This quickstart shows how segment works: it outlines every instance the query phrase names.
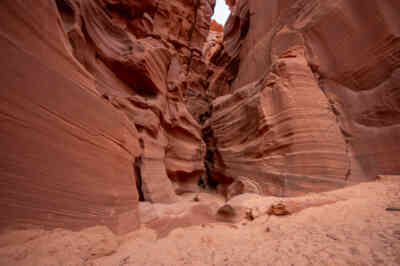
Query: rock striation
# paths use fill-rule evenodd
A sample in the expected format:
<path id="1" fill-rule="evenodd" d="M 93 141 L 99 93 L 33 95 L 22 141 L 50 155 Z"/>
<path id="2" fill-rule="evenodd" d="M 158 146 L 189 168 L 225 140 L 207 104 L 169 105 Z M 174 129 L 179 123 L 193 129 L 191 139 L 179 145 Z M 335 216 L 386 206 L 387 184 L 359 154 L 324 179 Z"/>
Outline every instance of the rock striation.
<path id="1" fill-rule="evenodd" d="M 399 146 L 397 142 L 400 137 L 400 2 L 396 0 L 333 0 L 227 0 L 232 13 L 222 32 L 221 26 L 211 21 L 215 0 L 44 0 L 26 1 L 4 0 L 0 2 L 0 58 L 2 62 L 0 100 L 0 231 L 9 227 L 60 227 L 76 230 L 95 225 L 105 225 L 118 234 L 134 230 L 151 216 L 145 209 L 152 203 L 173 205 L 179 198 L 177 194 L 198 191 L 200 186 L 212 188 L 230 199 L 240 194 L 252 193 L 285 197 L 330 190 L 372 179 L 377 175 L 394 175 L 400 173 Z M 179 223 L 190 225 L 184 216 L 180 222 L 169 221 L 172 229 Z M 164 227 L 163 220 L 156 220 L 153 226 Z"/>
<path id="2" fill-rule="evenodd" d="M 186 106 L 190 92 L 206 85 L 201 83 L 203 79 L 202 49 L 208 34 L 210 19 L 215 1 L 211 0 L 142 1 L 106 0 L 64 0 L 12 1 L 7 0 L 0 3 L 0 39 L 2 70 L 0 78 L 4 87 L 0 90 L 0 146 L 1 191 L 0 196 L 0 227 L 32 225 L 78 229 L 97 224 L 108 225 L 114 232 L 123 233 L 135 229 L 139 224 L 138 201 L 169 203 L 176 201 L 175 189 L 197 183 L 197 179 L 204 171 L 203 159 L 205 148 L 201 135 L 201 128 Z"/>
<path id="3" fill-rule="evenodd" d="M 399 147 L 396 143 L 400 133 L 400 103 L 398 99 L 399 91 L 400 41 L 400 7 L 398 1 L 375 1 L 365 2 L 353 0 L 330 1 L 257 1 L 237 0 L 232 7 L 232 13 L 225 27 L 223 49 L 212 58 L 211 62 L 219 67 L 211 79 L 209 90 L 214 99 L 212 103 L 212 114 L 208 123 L 215 146 L 214 150 L 213 177 L 226 188 L 221 191 L 227 191 L 230 182 L 254 183 L 260 193 L 282 196 L 293 196 L 312 191 L 323 191 L 374 178 L 379 173 L 394 174 L 400 172 Z"/>

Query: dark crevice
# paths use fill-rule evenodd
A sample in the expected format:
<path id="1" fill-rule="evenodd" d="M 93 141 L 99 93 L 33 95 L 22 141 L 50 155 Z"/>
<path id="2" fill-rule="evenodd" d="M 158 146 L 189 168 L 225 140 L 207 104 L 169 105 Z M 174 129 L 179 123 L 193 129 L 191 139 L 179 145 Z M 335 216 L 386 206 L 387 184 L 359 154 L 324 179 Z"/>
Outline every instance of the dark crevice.
<path id="1" fill-rule="evenodd" d="M 204 180 L 199 180 L 199 184 L 203 185 L 211 189 L 216 189 L 220 183 L 219 179 L 214 178 L 213 168 L 214 168 L 216 164 L 223 165 L 222 159 L 217 149 L 217 142 L 213 130 L 211 126 L 205 126 L 202 130 L 202 137 L 206 145 L 206 149 L 205 153 L 204 160 L 205 173 Z M 211 117 L 212 113 L 212 106 L 213 105 L 209 104 L 209 110 L 200 116 L 200 123 L 203 124 Z"/>
<path id="2" fill-rule="evenodd" d="M 207 112 L 201 114 L 199 117 L 199 122 L 202 126 L 211 116 L 211 110 L 210 110 L 206 111 Z"/>
<path id="3" fill-rule="evenodd" d="M 64 23 L 64 26 L 67 27 L 75 23 L 75 12 L 72 5 L 69 1 L 65 0 L 56 0 L 56 4 L 62 19 Z"/>
<path id="4" fill-rule="evenodd" d="M 119 14 L 119 15 L 127 20 L 131 20 L 134 18 L 133 13 L 130 7 L 121 3 L 117 4 L 112 4 L 108 3 L 107 5 L 106 3 L 106 12 L 110 18 L 112 17 L 110 13 L 109 15 L 109 11 L 115 12 Z"/>
<path id="5" fill-rule="evenodd" d="M 141 169 L 142 163 L 142 155 L 141 155 L 137 157 L 136 156 L 134 163 L 134 172 L 136 180 L 136 185 L 139 198 L 139 201 L 145 201 L 145 199 L 143 191 L 143 185 Z M 140 138 L 139 141 L 140 147 L 143 153 L 144 147 L 144 142 L 142 138 Z"/>
<path id="6" fill-rule="evenodd" d="M 136 181 L 136 185 L 139 198 L 139 201 L 145 201 L 144 194 L 142 188 L 142 177 L 141 172 L 142 156 L 140 156 L 136 158 L 134 164 L 134 170 Z"/>
<path id="7" fill-rule="evenodd" d="M 245 16 L 244 20 L 241 26 L 240 33 L 240 38 L 241 40 L 245 39 L 246 35 L 247 36 L 250 26 L 250 11 L 248 11 Z"/>

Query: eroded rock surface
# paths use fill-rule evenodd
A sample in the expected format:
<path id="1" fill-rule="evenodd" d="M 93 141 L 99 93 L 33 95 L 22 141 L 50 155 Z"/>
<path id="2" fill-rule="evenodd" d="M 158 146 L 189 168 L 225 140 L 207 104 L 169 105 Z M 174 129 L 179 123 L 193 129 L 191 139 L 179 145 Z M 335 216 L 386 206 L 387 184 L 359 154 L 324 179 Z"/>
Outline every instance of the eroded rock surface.
<path id="1" fill-rule="evenodd" d="M 209 94 L 215 98 L 212 103 L 212 115 L 207 125 L 212 133 L 214 147 L 213 178 L 225 184 L 227 180 L 247 180 L 256 184 L 262 193 L 284 196 L 298 195 L 306 192 L 329 190 L 357 182 L 373 179 L 379 173 L 394 174 L 400 172 L 399 147 L 396 143 L 400 133 L 399 119 L 400 113 L 398 97 L 399 93 L 400 39 L 400 7 L 398 1 L 372 1 L 368 3 L 354 0 L 328 1 L 253 1 L 231 1 L 232 13 L 225 27 L 223 49 L 210 60 L 219 68 L 211 79 Z"/>
<path id="2" fill-rule="evenodd" d="M 181 185 L 196 184 L 198 178 L 204 171 L 203 161 L 205 149 L 201 134 L 201 128 L 186 106 L 188 92 L 197 86 L 202 86 L 202 49 L 208 34 L 210 20 L 215 2 L 211 0 L 143 1 L 80 0 L 28 1 L 7 1 L 0 3 L 1 22 L 0 31 L 2 72 L 0 79 L 4 85 L 0 91 L 0 125 L 1 210 L 0 227 L 25 224 L 78 229 L 97 224 L 105 224 L 120 233 L 136 229 L 140 221 L 137 209 L 138 200 L 168 203 L 176 201 L 175 189 Z"/>
<path id="3" fill-rule="evenodd" d="M 0 4 L 0 40 L 2 69 L 0 77 L 3 86 L 0 90 L 0 228 L 26 226 L 61 227 L 77 230 L 94 225 L 106 225 L 116 233 L 124 233 L 138 228 L 141 216 L 147 221 L 148 215 L 138 211 L 138 201 L 157 204 L 171 204 L 178 200 L 177 194 L 198 191 L 199 185 L 207 186 L 224 195 L 227 200 L 244 193 L 292 196 L 334 189 L 375 178 L 376 174 L 399 174 L 400 168 L 398 140 L 400 136 L 400 3 L 396 0 L 340 0 L 334 1 L 312 0 L 227 0 L 232 12 L 222 34 L 218 25 L 210 25 L 215 0 L 134 1 L 118 0 L 53 0 L 19 1 L 3 0 Z M 184 220 L 172 224 L 167 231 L 179 224 L 192 225 Z"/>

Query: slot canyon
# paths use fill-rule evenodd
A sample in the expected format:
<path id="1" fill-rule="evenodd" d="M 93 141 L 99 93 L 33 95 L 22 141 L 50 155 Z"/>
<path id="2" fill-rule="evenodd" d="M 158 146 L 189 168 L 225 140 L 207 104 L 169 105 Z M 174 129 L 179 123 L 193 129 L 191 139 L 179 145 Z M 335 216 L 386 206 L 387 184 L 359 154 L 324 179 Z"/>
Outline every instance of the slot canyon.
<path id="1" fill-rule="evenodd" d="M 231 13 L 224 26 L 213 19 L 216 0 L 2 0 L 0 4 L 0 82 L 0 265 L 62 266 L 97 265 L 400 265 L 400 0 L 217 0 L 228 4 Z"/>

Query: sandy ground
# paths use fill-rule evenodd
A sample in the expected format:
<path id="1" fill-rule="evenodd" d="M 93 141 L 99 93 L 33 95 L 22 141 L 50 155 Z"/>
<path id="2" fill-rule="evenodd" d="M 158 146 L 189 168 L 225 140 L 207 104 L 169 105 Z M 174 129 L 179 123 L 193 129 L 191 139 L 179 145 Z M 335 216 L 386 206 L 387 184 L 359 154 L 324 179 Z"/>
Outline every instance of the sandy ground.
<path id="1" fill-rule="evenodd" d="M 37 266 L 64 265 L 120 266 L 137 265 L 400 265 L 400 211 L 387 211 L 388 206 L 400 208 L 400 177 L 386 177 L 380 181 L 366 183 L 327 193 L 311 194 L 300 198 L 282 199 L 252 195 L 242 195 L 231 201 L 232 205 L 252 209 L 256 215 L 254 220 L 243 219 L 236 223 L 225 223 L 203 219 L 196 216 L 195 220 L 203 222 L 198 225 L 191 225 L 187 221 L 182 228 L 173 228 L 169 231 L 145 228 L 123 236 L 116 236 L 104 227 L 96 227 L 77 232 L 59 229 L 51 231 L 35 230 L 11 231 L 0 236 L 0 265 L 33 265 Z M 294 213 L 286 216 L 267 215 L 266 211 L 272 203 L 282 202 L 293 207 Z M 225 204 L 218 200 L 201 196 L 199 204 L 203 201 L 213 201 L 211 206 Z M 176 213 L 181 218 L 186 215 Z"/>

